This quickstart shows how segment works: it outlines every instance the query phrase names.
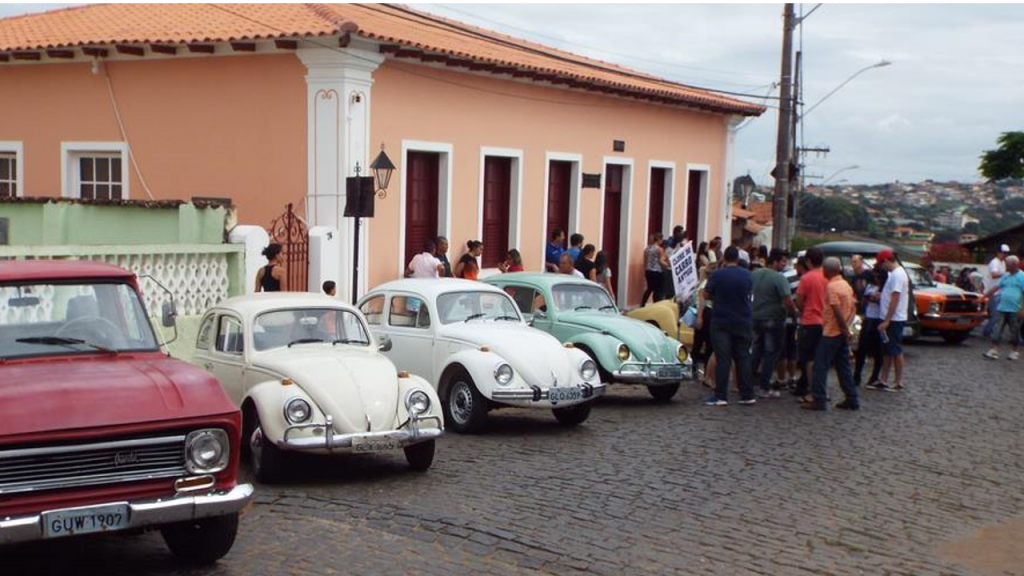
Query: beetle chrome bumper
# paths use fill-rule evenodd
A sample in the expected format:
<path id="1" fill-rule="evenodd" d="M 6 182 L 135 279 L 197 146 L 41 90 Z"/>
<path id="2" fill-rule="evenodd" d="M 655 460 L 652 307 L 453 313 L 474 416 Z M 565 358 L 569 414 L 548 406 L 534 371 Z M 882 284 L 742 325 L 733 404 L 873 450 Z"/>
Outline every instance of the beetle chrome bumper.
<path id="1" fill-rule="evenodd" d="M 613 381 L 624 383 L 652 385 L 666 385 L 679 383 L 683 380 L 692 378 L 692 370 L 691 365 L 683 364 L 626 362 L 619 369 L 611 373 Z M 664 375 L 663 369 L 679 368 L 678 373 Z"/>
<path id="2" fill-rule="evenodd" d="M 500 390 L 493 391 L 491 397 L 493 401 L 513 403 L 530 403 L 550 400 L 550 392 L 551 388 L 544 388 L 537 386 L 533 386 L 528 389 Z M 582 391 L 582 397 L 584 401 L 603 395 L 606 391 L 606 384 L 598 383 L 600 384 L 582 384 L 564 388 L 580 388 Z"/>
<path id="3" fill-rule="evenodd" d="M 438 416 L 426 416 L 410 419 L 404 428 L 384 431 L 343 434 L 337 434 L 334 430 L 332 417 L 328 415 L 325 424 L 306 424 L 289 426 L 284 433 L 283 439 L 276 444 L 280 449 L 297 451 L 324 450 L 330 452 L 351 449 L 355 440 L 388 443 L 396 442 L 402 447 L 438 438 L 443 434 L 443 423 Z M 323 433 L 310 437 L 290 438 L 297 431 L 321 429 Z M 425 426 L 429 422 L 436 425 Z"/>
<path id="4" fill-rule="evenodd" d="M 240 512 L 250 502 L 254 488 L 249 484 L 240 484 L 227 491 L 213 491 L 206 494 L 173 497 L 162 499 L 128 502 L 129 511 L 127 523 L 119 531 L 151 527 L 224 515 Z M 43 513 L 38 514 L 0 519 L 0 544 L 7 544 L 32 541 L 43 539 Z M 119 504 L 123 502 L 106 502 L 91 505 L 86 508 L 111 504 Z"/>

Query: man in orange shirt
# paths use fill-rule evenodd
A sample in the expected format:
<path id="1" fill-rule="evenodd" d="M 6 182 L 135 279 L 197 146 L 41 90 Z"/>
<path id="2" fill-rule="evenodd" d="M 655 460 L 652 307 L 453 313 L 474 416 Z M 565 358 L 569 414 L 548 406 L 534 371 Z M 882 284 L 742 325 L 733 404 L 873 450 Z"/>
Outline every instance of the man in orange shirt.
<path id="1" fill-rule="evenodd" d="M 797 336 L 798 358 L 801 374 L 795 394 L 800 397 L 802 402 L 810 402 L 809 385 L 819 341 L 822 335 L 822 313 L 825 303 L 826 288 L 828 283 L 823 274 L 821 268 L 824 258 L 823 252 L 815 247 L 806 251 L 805 260 L 811 269 L 801 277 L 796 294 L 796 301 L 800 314 Z"/>
<path id="2" fill-rule="evenodd" d="M 839 409 L 859 410 L 859 402 L 857 389 L 853 382 L 852 371 L 850 360 L 850 341 L 852 337 L 850 327 L 856 314 L 856 298 L 852 288 L 842 276 L 842 265 L 838 258 L 830 257 L 824 261 L 823 270 L 828 282 L 826 294 L 826 305 L 822 313 L 823 330 L 814 363 L 813 378 L 813 401 L 802 405 L 806 409 L 823 411 L 828 409 L 827 388 L 827 379 L 830 368 L 834 363 L 845 399 L 835 406 Z"/>

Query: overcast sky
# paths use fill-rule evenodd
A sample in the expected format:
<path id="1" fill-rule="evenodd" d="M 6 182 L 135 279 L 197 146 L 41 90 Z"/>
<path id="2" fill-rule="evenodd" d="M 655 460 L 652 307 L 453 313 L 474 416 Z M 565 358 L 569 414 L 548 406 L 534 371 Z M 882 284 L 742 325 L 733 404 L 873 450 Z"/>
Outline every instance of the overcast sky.
<path id="1" fill-rule="evenodd" d="M 1024 5 L 824 5 L 806 20 L 803 30 L 805 101 L 811 105 L 859 69 L 886 58 L 894 64 L 862 74 L 805 118 L 805 145 L 830 147 L 832 151 L 825 159 L 809 157 L 807 173 L 827 175 L 850 165 L 860 166 L 835 178 L 856 183 L 936 179 L 977 180 L 978 154 L 992 146 L 1000 131 L 1024 130 Z M 685 83 L 747 93 L 766 94 L 780 72 L 781 4 L 668 5 L 606 4 L 418 4 L 419 8 L 601 59 L 619 63 Z M 773 164 L 777 113 L 774 108 L 739 131 L 736 170 L 750 172 L 759 183 L 770 184 L 769 172 Z M 0 4 L 0 16 L 47 9 L 57 5 Z"/>

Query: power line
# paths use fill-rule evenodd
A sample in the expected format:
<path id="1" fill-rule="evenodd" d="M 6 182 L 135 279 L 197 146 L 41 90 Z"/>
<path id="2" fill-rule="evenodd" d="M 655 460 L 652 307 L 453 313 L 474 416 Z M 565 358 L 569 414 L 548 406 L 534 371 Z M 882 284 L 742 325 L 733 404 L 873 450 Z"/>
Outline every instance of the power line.
<path id="1" fill-rule="evenodd" d="M 448 4 L 439 4 L 443 9 L 471 18 L 541 38 L 562 44 L 583 48 L 601 53 L 669 68 L 686 69 L 704 72 L 737 76 L 754 76 L 769 79 L 770 75 L 759 73 L 743 72 L 693 66 L 653 59 L 626 53 L 612 51 L 594 46 L 539 33 L 531 30 L 512 25 L 455 8 Z M 752 84 L 744 84 L 729 82 L 721 80 L 712 80 L 728 84 L 749 86 Z"/>

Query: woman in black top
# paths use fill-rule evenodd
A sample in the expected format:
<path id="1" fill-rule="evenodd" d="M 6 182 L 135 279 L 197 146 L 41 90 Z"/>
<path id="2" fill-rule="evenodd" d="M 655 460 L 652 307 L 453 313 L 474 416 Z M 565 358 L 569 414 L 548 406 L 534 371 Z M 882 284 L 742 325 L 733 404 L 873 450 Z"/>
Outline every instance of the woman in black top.
<path id="1" fill-rule="evenodd" d="M 583 248 L 578 259 L 575 261 L 575 267 L 587 280 L 596 281 L 596 265 L 594 261 L 596 251 L 596 247 L 592 244 L 586 244 Z"/>
<path id="2" fill-rule="evenodd" d="M 256 292 L 275 292 L 282 291 L 285 275 L 285 269 L 280 260 L 282 249 L 282 245 L 275 243 L 271 243 L 264 249 L 262 253 L 268 260 L 268 264 L 259 270 L 256 277 L 256 283 L 255 288 Z"/>
<path id="3" fill-rule="evenodd" d="M 472 240 L 467 243 L 467 252 L 462 256 L 457 264 L 455 273 L 456 277 L 466 279 L 477 280 L 479 273 L 479 267 L 477 259 L 482 253 L 483 242 Z"/>

